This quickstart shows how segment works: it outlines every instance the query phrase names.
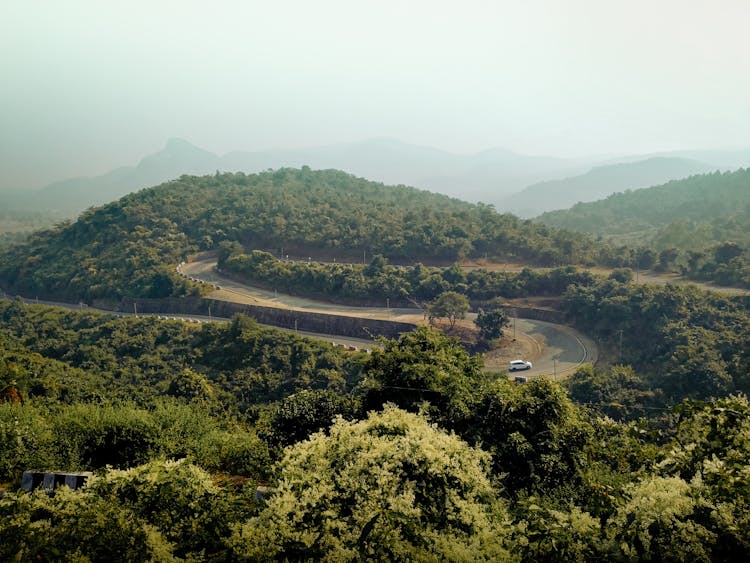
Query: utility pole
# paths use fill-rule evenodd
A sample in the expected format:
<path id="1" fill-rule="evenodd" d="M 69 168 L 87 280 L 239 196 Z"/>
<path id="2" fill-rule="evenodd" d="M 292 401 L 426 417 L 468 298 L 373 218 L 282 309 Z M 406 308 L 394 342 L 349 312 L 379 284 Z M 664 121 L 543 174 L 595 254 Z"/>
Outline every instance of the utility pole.
<path id="1" fill-rule="evenodd" d="M 137 316 L 137 305 L 135 301 L 133 303 L 134 312 L 134 316 L 138 317 Z"/>

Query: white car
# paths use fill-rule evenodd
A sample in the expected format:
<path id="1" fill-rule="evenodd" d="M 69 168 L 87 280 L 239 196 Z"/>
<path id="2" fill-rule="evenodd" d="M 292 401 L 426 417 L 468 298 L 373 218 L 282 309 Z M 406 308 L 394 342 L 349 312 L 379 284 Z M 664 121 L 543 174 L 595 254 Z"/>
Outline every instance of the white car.
<path id="1" fill-rule="evenodd" d="M 509 371 L 527 370 L 532 368 L 532 363 L 528 361 L 520 360 L 514 360 L 509 363 Z"/>

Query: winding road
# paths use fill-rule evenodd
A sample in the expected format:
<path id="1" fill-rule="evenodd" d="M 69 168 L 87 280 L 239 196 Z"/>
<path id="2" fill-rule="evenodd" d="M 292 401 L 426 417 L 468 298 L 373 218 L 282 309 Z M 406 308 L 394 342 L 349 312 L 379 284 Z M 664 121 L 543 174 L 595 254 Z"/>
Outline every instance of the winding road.
<path id="1" fill-rule="evenodd" d="M 544 321 L 518 318 L 516 322 L 517 337 L 530 339 L 533 343 L 533 352 L 526 359 L 532 361 L 533 368 L 525 372 L 520 372 L 515 375 L 529 374 L 531 376 L 544 374 L 556 378 L 567 376 L 583 363 L 595 363 L 598 356 L 598 351 L 595 343 L 588 337 L 569 327 Z M 500 368 L 504 371 L 507 367 Z"/>
<path id="2" fill-rule="evenodd" d="M 240 303 L 368 318 L 390 320 L 417 324 L 424 322 L 423 310 L 414 308 L 362 307 L 339 305 L 293 296 L 251 286 L 233 280 L 216 271 L 216 259 L 201 259 L 178 266 L 178 272 L 197 281 L 213 285 L 217 288 L 209 294 L 209 298 Z M 587 337 L 569 327 L 542 321 L 518 318 L 511 327 L 515 335 L 516 349 L 523 349 L 524 359 L 532 361 L 533 369 L 512 375 L 531 377 L 543 374 L 558 378 L 568 375 L 583 363 L 595 363 L 598 352 L 595 343 Z M 496 366 L 488 365 L 488 369 L 495 371 L 506 371 L 508 360 L 517 358 L 500 356 Z"/>
<path id="3" fill-rule="evenodd" d="M 534 368 L 523 372 L 514 372 L 510 376 L 533 377 L 543 374 L 555 378 L 565 377 L 583 363 L 595 363 L 598 355 L 597 346 L 590 338 L 567 326 L 532 319 L 516 318 L 505 332 L 505 345 L 500 349 L 488 353 L 484 368 L 490 371 L 507 371 L 507 361 L 520 358 L 531 361 Z M 213 285 L 216 289 L 209 294 L 210 298 L 238 303 L 333 314 L 420 324 L 424 322 L 424 311 L 416 308 L 360 307 L 333 304 L 279 293 L 240 283 L 217 272 L 215 259 L 202 259 L 178 266 L 179 273 L 200 282 Z M 360 348 L 370 348 L 376 345 L 372 341 L 339 336 L 300 332 L 301 335 L 324 339 L 340 344 Z M 85 305 L 46 301 L 27 298 L 23 301 L 74 309 L 88 309 L 113 315 L 112 311 L 99 310 Z M 176 320 L 200 322 L 227 320 L 193 315 L 153 315 Z M 471 322 L 477 315 L 469 314 L 466 319 Z M 132 316 L 134 313 L 113 313 L 122 316 Z"/>

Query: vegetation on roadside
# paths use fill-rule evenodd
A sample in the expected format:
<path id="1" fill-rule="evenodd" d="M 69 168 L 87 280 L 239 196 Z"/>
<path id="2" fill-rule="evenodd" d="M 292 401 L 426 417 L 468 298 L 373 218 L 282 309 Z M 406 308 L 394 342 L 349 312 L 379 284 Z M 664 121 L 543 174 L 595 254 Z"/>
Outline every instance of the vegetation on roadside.
<path id="1" fill-rule="evenodd" d="M 475 303 L 488 302 L 501 297 L 512 298 L 531 296 L 560 296 L 570 284 L 586 286 L 593 284 L 597 276 L 587 271 L 570 266 L 550 269 L 535 269 L 525 268 L 519 272 L 498 272 L 481 268 L 465 271 L 455 264 L 447 268 L 427 267 L 421 264 L 410 266 L 390 266 L 382 256 L 376 256 L 369 265 L 293 262 L 279 260 L 269 253 L 257 250 L 246 253 L 237 245 L 226 245 L 220 250 L 218 266 L 222 271 L 231 273 L 247 283 L 277 289 L 286 293 L 345 303 L 400 306 L 420 306 L 433 301 L 445 292 L 455 292 L 466 296 Z"/>
<path id="2" fill-rule="evenodd" d="M 750 356 L 750 316 L 745 298 L 728 296 L 702 290 L 694 286 L 624 284 L 612 278 L 587 286 L 570 286 L 563 298 L 563 307 L 571 322 L 600 343 L 602 350 L 609 354 L 609 365 L 632 366 L 636 371 L 615 367 L 604 375 L 585 372 L 572 377 L 573 397 L 583 402 L 611 403 L 638 415 L 644 414 L 643 406 L 662 408 L 675 405 L 686 398 L 704 400 L 739 392 L 750 393 L 750 380 L 747 367 Z M 615 408 L 607 411 L 611 416 Z"/>

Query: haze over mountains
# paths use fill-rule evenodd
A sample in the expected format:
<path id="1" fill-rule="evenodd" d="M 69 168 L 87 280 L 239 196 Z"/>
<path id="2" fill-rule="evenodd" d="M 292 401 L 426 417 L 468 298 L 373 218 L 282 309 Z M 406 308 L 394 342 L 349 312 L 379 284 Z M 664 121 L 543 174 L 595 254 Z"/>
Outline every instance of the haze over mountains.
<path id="1" fill-rule="evenodd" d="M 358 142 L 299 149 L 254 151 L 234 151 L 221 156 L 199 148 L 184 140 L 174 138 L 169 140 L 161 151 L 145 157 L 135 166 L 123 166 L 100 176 L 75 178 L 52 183 L 37 193 L 22 191 L 0 193 L 0 198 L 6 199 L 11 207 L 42 204 L 51 209 L 72 212 L 113 200 L 132 191 L 151 186 L 184 174 L 206 174 L 221 171 L 257 172 L 271 168 L 309 166 L 315 169 L 340 169 L 371 180 L 392 184 L 403 184 L 446 194 L 466 200 L 494 203 L 532 183 L 564 174 L 574 174 L 586 170 L 591 161 L 520 155 L 504 149 L 492 149 L 469 155 L 460 155 L 434 148 L 407 144 L 391 138 L 370 139 Z"/>
<path id="2" fill-rule="evenodd" d="M 545 181 L 530 186 L 520 192 L 505 199 L 503 203 L 507 209 L 521 216 L 531 217 L 543 212 L 568 208 L 579 202 L 590 202 L 605 198 L 614 193 L 630 189 L 640 189 L 699 174 L 715 171 L 718 166 L 690 159 L 675 157 L 653 157 L 633 162 L 619 163 L 597 166 L 584 174 L 568 178 Z"/>
<path id="3" fill-rule="evenodd" d="M 495 148 L 471 154 L 457 154 L 431 147 L 408 144 L 389 137 L 309 148 L 255 151 L 235 151 L 219 156 L 181 139 L 173 138 L 167 141 L 163 149 L 145 157 L 136 166 L 124 166 L 98 176 L 73 178 L 55 182 L 39 190 L 0 190 L 0 206 L 6 210 L 28 210 L 43 211 L 59 217 L 73 216 L 87 207 L 104 204 L 128 193 L 188 174 L 202 175 L 222 171 L 259 172 L 270 168 L 310 166 L 314 169 L 339 169 L 372 180 L 392 184 L 404 184 L 475 202 L 481 201 L 495 205 L 499 211 L 510 211 L 527 218 L 552 209 L 567 208 L 580 201 L 593 201 L 623 190 L 640 188 L 719 169 L 729 169 L 750 164 L 750 151 L 688 151 L 654 155 L 633 155 L 616 159 L 599 157 L 569 158 L 521 155 L 505 149 Z"/>

